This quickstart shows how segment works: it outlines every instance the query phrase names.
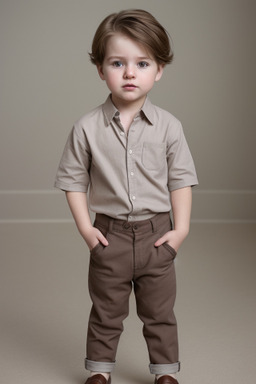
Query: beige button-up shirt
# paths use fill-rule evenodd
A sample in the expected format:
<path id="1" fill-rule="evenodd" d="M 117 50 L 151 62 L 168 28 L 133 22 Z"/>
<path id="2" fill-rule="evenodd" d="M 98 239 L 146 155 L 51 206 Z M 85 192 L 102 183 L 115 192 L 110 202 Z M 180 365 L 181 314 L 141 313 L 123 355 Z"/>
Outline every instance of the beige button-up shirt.
<path id="1" fill-rule="evenodd" d="M 141 110 L 135 118 L 126 135 L 119 117 L 119 112 L 113 104 L 110 95 L 106 102 L 81 118 L 74 126 L 68 138 L 59 166 L 54 186 L 65 191 L 89 192 L 89 207 L 94 212 L 106 214 L 114 218 L 131 221 L 147 219 L 161 212 L 169 212 L 171 208 L 169 192 L 183 187 L 196 185 L 198 182 L 193 160 L 183 133 L 182 125 L 173 115 L 152 104 L 147 98 Z"/>

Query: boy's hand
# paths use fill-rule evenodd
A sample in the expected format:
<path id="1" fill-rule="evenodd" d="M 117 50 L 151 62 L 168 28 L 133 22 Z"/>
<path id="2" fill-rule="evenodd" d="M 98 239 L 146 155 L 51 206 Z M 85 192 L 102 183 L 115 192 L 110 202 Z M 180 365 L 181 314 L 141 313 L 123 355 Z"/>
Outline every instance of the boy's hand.
<path id="1" fill-rule="evenodd" d="M 187 234 L 177 230 L 171 230 L 166 233 L 160 238 L 156 241 L 154 245 L 157 247 L 158 247 L 164 243 L 167 242 L 171 247 L 175 249 L 176 253 L 177 252 L 182 243 L 185 239 L 187 235 Z"/>
<path id="2" fill-rule="evenodd" d="M 72 213 L 79 231 L 81 235 L 86 242 L 90 250 L 96 246 L 100 241 L 105 247 L 109 244 L 107 240 L 101 232 L 101 231 L 96 228 L 92 225 L 88 209 L 87 202 L 87 198 L 86 193 L 82 192 L 66 192 L 66 196 Z"/>
<path id="3" fill-rule="evenodd" d="M 101 232 L 101 231 L 96 228 L 92 226 L 91 228 L 87 230 L 83 237 L 87 244 L 90 251 L 100 242 L 105 246 L 108 246 L 109 244 L 107 240 Z"/>

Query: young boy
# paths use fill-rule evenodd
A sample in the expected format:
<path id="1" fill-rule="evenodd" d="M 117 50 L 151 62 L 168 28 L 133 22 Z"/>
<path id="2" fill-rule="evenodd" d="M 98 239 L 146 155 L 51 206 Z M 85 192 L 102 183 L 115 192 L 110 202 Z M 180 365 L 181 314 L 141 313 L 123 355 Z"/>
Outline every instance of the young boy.
<path id="1" fill-rule="evenodd" d="M 173 310 L 176 286 L 174 264 L 176 253 L 189 231 L 191 204 L 191 186 L 198 184 L 193 161 L 185 139 L 180 122 L 171 114 L 151 104 L 147 96 L 156 81 L 160 80 L 165 65 L 171 62 L 173 56 L 166 31 L 151 14 L 142 10 L 126 10 L 106 17 L 97 29 L 92 45 L 91 60 L 97 67 L 100 78 L 105 81 L 111 93 L 106 102 L 84 116 L 74 125 L 67 142 L 58 170 L 55 186 L 65 191 L 69 205 L 79 231 L 90 249 L 89 290 L 93 304 L 88 324 L 86 368 L 92 373 L 85 384 L 110 384 L 110 375 L 114 367 L 118 341 L 123 328 L 123 321 L 128 314 L 128 300 L 133 287 L 135 295 L 138 315 L 144 324 L 143 333 L 147 343 L 150 361 L 150 372 L 156 375 L 155 384 L 178 384 L 175 374 L 179 371 L 177 325 Z M 88 187 L 90 209 L 96 213 L 95 224 L 91 224 L 87 203 Z M 170 216 L 171 208 L 174 222 L 172 227 Z"/>

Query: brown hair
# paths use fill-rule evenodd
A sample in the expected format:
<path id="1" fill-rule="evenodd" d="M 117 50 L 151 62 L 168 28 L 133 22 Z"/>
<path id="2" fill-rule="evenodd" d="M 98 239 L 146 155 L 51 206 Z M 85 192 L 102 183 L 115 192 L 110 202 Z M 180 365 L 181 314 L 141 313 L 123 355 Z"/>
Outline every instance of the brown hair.
<path id="1" fill-rule="evenodd" d="M 130 10 L 123 10 L 118 13 L 114 13 L 106 17 L 100 24 L 94 36 L 92 44 L 92 52 L 89 53 L 91 62 L 94 64 L 102 65 L 105 57 L 107 40 L 116 33 L 121 33 L 142 45 L 155 60 L 159 64 L 170 64 L 173 58 L 173 53 L 170 44 L 168 33 L 158 21 L 147 11 L 138 9 L 134 9 Z"/>

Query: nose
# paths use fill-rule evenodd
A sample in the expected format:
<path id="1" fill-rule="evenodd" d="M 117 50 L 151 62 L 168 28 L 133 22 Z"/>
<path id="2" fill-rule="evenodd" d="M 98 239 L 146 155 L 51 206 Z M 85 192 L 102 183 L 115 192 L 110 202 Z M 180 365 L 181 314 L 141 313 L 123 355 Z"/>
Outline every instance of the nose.
<path id="1" fill-rule="evenodd" d="M 134 68 L 130 65 L 131 66 L 126 66 L 124 74 L 124 78 L 129 79 L 133 78 L 135 77 L 135 73 Z"/>

